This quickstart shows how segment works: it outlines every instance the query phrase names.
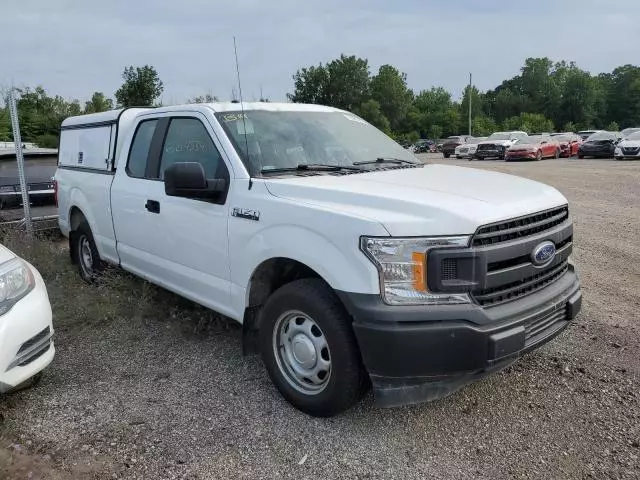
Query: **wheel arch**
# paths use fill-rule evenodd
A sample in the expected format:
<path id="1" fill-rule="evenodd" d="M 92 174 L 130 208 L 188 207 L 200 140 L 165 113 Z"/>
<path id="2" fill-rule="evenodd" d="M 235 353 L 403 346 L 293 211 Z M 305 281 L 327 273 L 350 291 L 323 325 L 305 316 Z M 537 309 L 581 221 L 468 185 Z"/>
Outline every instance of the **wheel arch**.
<path id="1" fill-rule="evenodd" d="M 261 321 L 260 314 L 262 307 L 271 294 L 283 286 L 297 280 L 309 278 L 316 278 L 323 281 L 331 288 L 330 283 L 315 270 L 299 260 L 287 257 L 280 256 L 270 258 L 263 261 L 256 267 L 251 275 L 246 292 L 246 306 L 243 321 L 243 354 L 257 353 L 257 336 Z"/>

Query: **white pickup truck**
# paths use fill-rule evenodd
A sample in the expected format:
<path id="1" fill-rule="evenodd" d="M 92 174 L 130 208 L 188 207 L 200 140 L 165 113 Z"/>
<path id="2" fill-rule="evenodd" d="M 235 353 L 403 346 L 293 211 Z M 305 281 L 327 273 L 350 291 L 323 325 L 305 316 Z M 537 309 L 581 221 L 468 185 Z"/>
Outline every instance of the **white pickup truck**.
<path id="1" fill-rule="evenodd" d="M 351 407 L 372 384 L 377 403 L 385 407 L 436 399 L 505 366 L 560 333 L 577 314 L 581 304 L 579 282 L 570 259 L 573 230 L 566 199 L 552 187 L 518 177 L 460 167 L 425 164 L 359 117 L 341 110 L 314 105 L 234 102 L 116 111 L 70 118 L 62 124 L 56 185 L 60 228 L 69 238 L 72 256 L 83 278 L 91 282 L 108 262 L 243 323 L 243 352 L 261 352 L 268 373 L 283 396 L 296 407 L 315 416 L 330 416 Z"/>

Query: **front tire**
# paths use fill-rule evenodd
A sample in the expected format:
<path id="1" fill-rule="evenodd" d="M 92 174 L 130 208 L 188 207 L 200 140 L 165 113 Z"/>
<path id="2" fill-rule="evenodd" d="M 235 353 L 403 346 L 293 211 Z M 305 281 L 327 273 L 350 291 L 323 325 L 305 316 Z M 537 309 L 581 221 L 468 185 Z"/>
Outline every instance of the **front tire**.
<path id="1" fill-rule="evenodd" d="M 286 284 L 269 297 L 261 312 L 260 335 L 259 342 L 264 364 L 271 379 L 284 398 L 295 407 L 310 415 L 318 417 L 330 417 L 348 409 L 358 401 L 368 386 L 368 378 L 363 366 L 352 326 L 352 321 L 341 302 L 330 287 L 320 279 L 303 279 Z"/>
<path id="2" fill-rule="evenodd" d="M 559 149 L 556 149 L 555 154 L 555 159 L 559 159 L 561 153 Z"/>
<path id="3" fill-rule="evenodd" d="M 77 229 L 73 233 L 70 238 L 70 247 L 73 261 L 77 264 L 81 278 L 88 283 L 93 283 L 100 275 L 104 267 L 99 255 L 91 230 L 86 220 L 81 222 Z"/>
<path id="4" fill-rule="evenodd" d="M 450 154 L 448 153 L 443 153 L 444 158 L 446 159 L 450 158 Z"/>
<path id="5" fill-rule="evenodd" d="M 536 157 L 536 161 L 538 161 L 542 160 L 542 152 L 540 151 L 538 151 Z"/>

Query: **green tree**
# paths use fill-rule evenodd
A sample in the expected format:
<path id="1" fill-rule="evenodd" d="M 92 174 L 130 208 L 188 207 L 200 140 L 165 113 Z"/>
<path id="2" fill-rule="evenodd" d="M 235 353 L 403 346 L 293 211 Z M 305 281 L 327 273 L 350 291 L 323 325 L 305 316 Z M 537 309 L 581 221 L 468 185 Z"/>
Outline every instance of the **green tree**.
<path id="1" fill-rule="evenodd" d="M 484 100 L 483 96 L 477 88 L 472 86 L 470 90 L 467 84 L 462 95 L 462 102 L 460 102 L 460 115 L 464 118 L 469 118 L 469 97 L 471 97 L 471 118 L 472 120 L 482 114 L 483 110 L 483 104 Z"/>
<path id="2" fill-rule="evenodd" d="M 607 131 L 616 132 L 620 130 L 620 128 L 617 122 L 613 121 L 606 126 L 606 129 Z"/>
<path id="3" fill-rule="evenodd" d="M 460 115 L 459 106 L 453 102 L 450 92 L 441 87 L 435 87 L 429 90 L 423 90 L 416 96 L 414 105 L 420 113 L 420 129 L 423 134 L 427 134 L 431 138 L 435 138 L 431 129 L 433 126 L 437 126 L 440 131 L 440 135 L 453 135 L 459 133 Z"/>
<path id="4" fill-rule="evenodd" d="M 12 141 L 12 130 L 10 118 L 8 108 L 0 108 L 0 141 Z"/>
<path id="5" fill-rule="evenodd" d="M 94 92 L 90 100 L 85 103 L 84 114 L 97 113 L 107 111 L 113 109 L 113 100 L 105 97 L 104 93 L 100 92 Z"/>
<path id="6" fill-rule="evenodd" d="M 291 101 L 299 103 L 311 103 L 328 105 L 347 110 L 352 110 L 359 106 L 368 98 L 370 77 L 367 60 L 353 56 L 341 55 L 339 59 L 332 60 L 324 66 L 321 64 L 317 67 L 309 67 L 298 70 L 294 76 L 294 93 L 286 95 Z"/>
<path id="7" fill-rule="evenodd" d="M 138 67 L 134 68 L 133 66 L 126 67 L 122 75 L 124 82 L 120 88 L 115 93 L 115 95 L 118 105 L 123 107 L 142 106 L 152 106 L 162 93 L 165 88 L 156 71 L 152 66 L 146 65 L 143 67 Z"/>
<path id="8" fill-rule="evenodd" d="M 477 137 L 483 136 L 487 136 L 494 132 L 498 129 L 496 123 L 492 118 L 485 115 L 479 115 L 472 120 L 472 134 Z"/>
<path id="9" fill-rule="evenodd" d="M 382 112 L 389 122 L 392 130 L 399 131 L 411 105 L 413 98 L 413 93 L 407 86 L 405 73 L 401 73 L 397 69 L 390 65 L 384 65 L 379 68 L 378 74 L 371 78 L 370 89 L 372 99 L 378 103 Z"/>
<path id="10" fill-rule="evenodd" d="M 505 130 L 520 130 L 528 133 L 539 132 L 552 132 L 554 128 L 553 122 L 542 115 L 537 113 L 522 113 L 519 115 L 508 119 L 503 122 L 502 127 Z"/>
<path id="11" fill-rule="evenodd" d="M 436 140 L 442 138 L 443 134 L 443 128 L 439 125 L 431 124 L 427 132 L 427 137 L 431 139 Z"/>
<path id="12" fill-rule="evenodd" d="M 355 113 L 385 133 L 390 134 L 391 132 L 389 121 L 382 112 L 380 104 L 376 101 L 371 99 L 362 103 L 355 111 Z"/>

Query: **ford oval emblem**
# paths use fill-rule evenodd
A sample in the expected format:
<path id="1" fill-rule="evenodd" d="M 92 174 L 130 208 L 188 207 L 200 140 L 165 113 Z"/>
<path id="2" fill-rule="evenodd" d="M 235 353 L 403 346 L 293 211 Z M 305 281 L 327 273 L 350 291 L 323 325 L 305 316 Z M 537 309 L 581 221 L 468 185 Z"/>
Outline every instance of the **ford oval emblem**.
<path id="1" fill-rule="evenodd" d="M 545 241 L 536 246 L 531 255 L 531 258 L 534 265 L 539 266 L 544 265 L 550 262 L 555 257 L 556 249 L 554 243 L 550 241 Z"/>

